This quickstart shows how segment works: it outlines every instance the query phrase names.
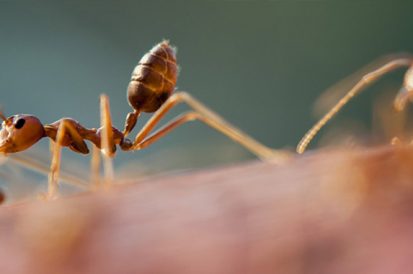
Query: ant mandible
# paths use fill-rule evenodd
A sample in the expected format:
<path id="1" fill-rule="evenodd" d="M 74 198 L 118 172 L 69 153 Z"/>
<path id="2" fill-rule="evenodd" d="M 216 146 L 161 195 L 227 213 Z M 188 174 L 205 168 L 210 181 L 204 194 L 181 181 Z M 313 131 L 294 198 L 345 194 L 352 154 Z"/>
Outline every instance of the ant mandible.
<path id="1" fill-rule="evenodd" d="M 404 75 L 404 79 L 402 87 L 394 99 L 394 106 L 397 111 L 402 111 L 408 101 L 413 101 L 413 57 L 407 57 L 394 58 L 363 76 L 322 118 L 306 133 L 297 146 L 296 151 L 300 154 L 304 152 L 311 141 L 317 134 L 323 126 L 337 114 L 353 97 L 357 95 L 371 84 L 390 72 L 402 67 L 409 67 Z"/>
<path id="2" fill-rule="evenodd" d="M 18 114 L 7 118 L 1 114 L 3 121 L 0 133 L 0 152 L 5 154 L 19 152 L 27 149 L 46 136 L 54 141 L 54 145 L 49 176 L 49 189 L 48 195 L 53 197 L 55 194 L 59 175 L 61 146 L 68 147 L 75 152 L 88 155 L 89 150 L 85 140 L 92 142 L 94 147 L 99 149 L 108 161 L 115 155 L 116 145 L 125 151 L 133 151 L 146 148 L 177 127 L 189 121 L 198 120 L 203 122 L 237 142 L 261 159 L 276 161 L 284 158 L 284 154 L 261 144 L 227 122 L 186 92 L 174 92 L 178 74 L 175 49 L 169 45 L 169 41 L 162 41 L 143 56 L 133 71 L 127 90 L 128 101 L 133 110 L 126 117 L 123 132 L 112 126 L 110 114 L 109 100 L 106 95 L 101 95 L 101 127 L 89 129 L 84 127 L 77 121 L 71 118 L 64 118 L 50 124 L 43 125 L 38 118 L 32 115 Z M 182 102 L 190 106 L 192 110 L 177 117 L 158 130 L 151 134 L 154 128 L 171 108 Z M 127 138 L 129 134 L 134 128 L 139 117 L 144 112 L 154 114 L 137 134 L 133 141 Z M 112 172 L 109 163 L 105 169 L 105 176 L 110 178 Z"/>

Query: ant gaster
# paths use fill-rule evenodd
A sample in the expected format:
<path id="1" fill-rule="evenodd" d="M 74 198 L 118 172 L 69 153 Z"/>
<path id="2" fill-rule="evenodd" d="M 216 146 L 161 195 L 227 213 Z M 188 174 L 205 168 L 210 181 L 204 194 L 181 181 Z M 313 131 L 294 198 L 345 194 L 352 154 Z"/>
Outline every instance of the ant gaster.
<path id="1" fill-rule="evenodd" d="M 174 92 L 178 73 L 175 50 L 170 46 L 168 41 L 162 41 L 143 56 L 133 71 L 127 91 L 128 103 L 134 110 L 127 115 L 123 132 L 112 126 L 109 107 L 109 101 L 106 95 L 101 95 L 101 123 L 102 127 L 89 129 L 84 127 L 76 120 L 69 118 L 64 118 L 50 124 L 43 125 L 38 118 L 32 115 L 20 114 L 7 118 L 2 115 L 3 122 L 0 134 L 0 152 L 7 154 L 22 151 L 27 149 L 44 137 L 52 139 L 57 147 L 54 149 L 51 169 L 49 179 L 49 193 L 51 185 L 56 185 L 60 163 L 60 146 L 68 147 L 75 152 L 83 154 L 90 153 L 85 140 L 92 142 L 94 146 L 100 149 L 106 157 L 113 157 L 118 146 L 125 151 L 139 150 L 148 146 L 177 127 L 189 121 L 199 120 L 221 132 L 242 145 L 260 158 L 266 160 L 284 159 L 283 153 L 266 147 L 233 126 L 201 103 L 185 92 Z M 155 132 L 151 134 L 154 128 L 172 107 L 184 101 L 192 110 L 177 117 Z M 135 126 L 142 112 L 154 113 L 133 140 L 126 138 Z"/>

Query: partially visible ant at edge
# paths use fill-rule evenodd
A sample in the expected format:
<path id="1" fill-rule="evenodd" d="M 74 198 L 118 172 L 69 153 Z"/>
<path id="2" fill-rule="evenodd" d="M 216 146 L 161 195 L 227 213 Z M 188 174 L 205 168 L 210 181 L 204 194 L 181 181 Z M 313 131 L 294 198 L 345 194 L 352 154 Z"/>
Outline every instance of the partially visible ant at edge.
<path id="1" fill-rule="evenodd" d="M 92 182 L 98 185 L 109 185 L 114 177 L 112 161 L 118 145 L 123 151 L 132 151 L 144 149 L 184 123 L 195 120 L 201 121 L 243 146 L 262 160 L 280 163 L 289 157 L 287 152 L 272 149 L 263 145 L 226 121 L 217 114 L 186 92 L 174 92 L 178 74 L 175 49 L 165 40 L 155 46 L 143 56 L 133 71 L 127 90 L 127 96 L 129 104 L 133 109 L 126 117 L 123 131 L 113 127 L 110 113 L 109 98 L 105 95 L 100 95 L 101 128 L 85 128 L 77 121 L 71 118 L 63 118 L 53 123 L 43 125 L 36 116 L 25 114 L 19 114 L 7 117 L 0 113 L 0 117 L 3 121 L 0 133 L 0 153 L 7 154 L 24 151 L 45 137 L 51 138 L 52 156 L 49 173 L 37 166 L 37 170 L 48 174 L 48 192 L 45 198 L 51 198 L 56 197 L 60 170 L 61 146 L 66 147 L 79 154 L 89 154 L 89 149 L 85 141 L 86 140 L 93 144 L 91 163 Z M 176 117 L 153 133 L 153 129 L 170 110 L 179 103 L 186 103 L 192 110 Z M 142 112 L 153 113 L 152 116 L 137 134 L 133 140 L 128 139 L 128 136 L 134 128 Z M 103 156 L 104 179 L 102 184 L 100 178 L 100 152 Z M 66 181 L 72 182 L 69 177 Z M 33 163 L 28 166 L 33 168 Z"/>
<path id="2" fill-rule="evenodd" d="M 394 58 L 379 66 L 363 76 L 322 118 L 307 132 L 297 145 L 296 151 L 300 154 L 304 152 L 311 141 L 326 123 L 330 120 L 354 97 L 370 85 L 378 80 L 383 76 L 399 68 L 406 67 L 408 68 L 404 75 L 404 79 L 402 87 L 396 96 L 393 103 L 394 107 L 397 111 L 403 111 L 405 108 L 408 101 L 413 102 L 413 56 L 402 56 L 398 58 Z"/>

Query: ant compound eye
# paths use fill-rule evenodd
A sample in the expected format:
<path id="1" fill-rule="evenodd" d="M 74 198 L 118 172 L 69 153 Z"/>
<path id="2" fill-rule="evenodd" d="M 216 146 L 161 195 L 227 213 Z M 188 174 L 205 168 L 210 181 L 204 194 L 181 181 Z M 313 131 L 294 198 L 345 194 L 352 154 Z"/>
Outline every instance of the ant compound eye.
<path id="1" fill-rule="evenodd" d="M 21 129 L 24 125 L 26 121 L 24 120 L 26 119 L 20 118 L 22 119 L 18 119 L 14 126 L 16 129 Z"/>

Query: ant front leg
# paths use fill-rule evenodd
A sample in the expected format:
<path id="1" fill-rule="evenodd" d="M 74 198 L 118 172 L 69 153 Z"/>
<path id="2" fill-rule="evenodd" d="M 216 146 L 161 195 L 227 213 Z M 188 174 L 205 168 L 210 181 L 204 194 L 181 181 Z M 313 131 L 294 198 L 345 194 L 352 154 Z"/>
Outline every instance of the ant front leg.
<path id="1" fill-rule="evenodd" d="M 148 146 L 177 127 L 187 122 L 195 120 L 200 120 L 243 146 L 262 160 L 266 160 L 276 162 L 282 162 L 286 159 L 287 155 L 286 153 L 271 149 L 261 144 L 254 139 L 230 124 L 217 114 L 205 106 L 186 92 L 179 92 L 171 96 L 153 115 L 137 135 L 133 143 L 134 144 L 125 144 L 121 147 L 126 150 L 137 150 L 142 149 Z M 188 104 L 194 111 L 186 113 L 176 118 L 168 123 L 163 127 L 148 137 L 149 134 L 159 122 L 167 113 L 168 111 L 181 102 Z"/>
<path id="2" fill-rule="evenodd" d="M 62 121 L 59 126 L 57 132 L 55 142 L 51 141 L 51 146 L 52 156 L 49 176 L 48 179 L 48 190 L 47 197 L 48 199 L 52 199 L 56 197 L 58 185 L 58 181 L 60 169 L 61 153 L 61 148 L 65 132 L 66 121 Z"/>
<path id="3" fill-rule="evenodd" d="M 88 151 L 87 147 L 82 137 L 79 133 L 74 125 L 67 120 L 62 119 L 58 127 L 55 137 L 55 142 L 51 143 L 52 157 L 49 176 L 48 179 L 48 190 L 47 199 L 56 198 L 60 172 L 61 154 L 61 150 L 62 146 L 65 142 L 65 139 L 69 138 L 71 146 L 76 149 L 80 151 Z"/>

